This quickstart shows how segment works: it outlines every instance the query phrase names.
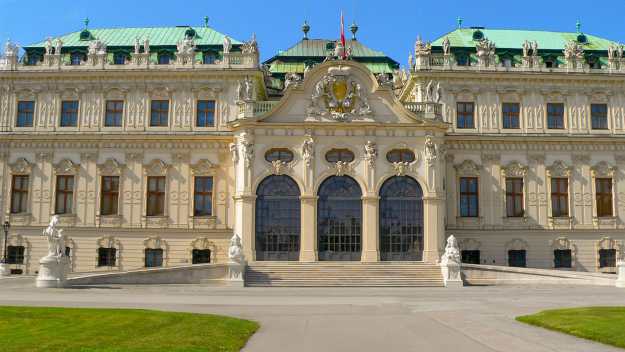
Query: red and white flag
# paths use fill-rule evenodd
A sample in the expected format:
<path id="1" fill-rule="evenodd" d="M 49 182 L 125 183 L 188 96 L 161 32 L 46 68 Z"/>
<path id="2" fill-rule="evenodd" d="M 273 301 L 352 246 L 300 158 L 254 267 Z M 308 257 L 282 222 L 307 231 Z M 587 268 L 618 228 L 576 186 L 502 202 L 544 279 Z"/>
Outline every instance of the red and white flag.
<path id="1" fill-rule="evenodd" d="M 346 45 L 344 29 L 344 18 L 343 13 L 341 10 L 340 27 L 340 39 L 343 49 L 342 55 L 342 59 L 345 59 L 346 57 Z"/>

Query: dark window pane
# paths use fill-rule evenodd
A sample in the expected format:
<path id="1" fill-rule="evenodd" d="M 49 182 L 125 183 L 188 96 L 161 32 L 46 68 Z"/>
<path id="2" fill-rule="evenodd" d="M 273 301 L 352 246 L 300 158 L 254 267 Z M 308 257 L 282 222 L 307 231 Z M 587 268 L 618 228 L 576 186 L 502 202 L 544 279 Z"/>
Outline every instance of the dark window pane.
<path id="1" fill-rule="evenodd" d="M 119 176 L 102 176 L 101 195 L 101 206 L 100 211 L 101 215 L 118 215 L 119 189 Z"/>
<path id="2" fill-rule="evenodd" d="M 197 108 L 196 125 L 199 127 L 210 127 L 214 126 L 215 110 L 215 101 L 211 100 L 199 100 L 197 103 Z"/>
<path id="3" fill-rule="evenodd" d="M 18 101 L 17 112 L 16 127 L 33 127 L 34 109 L 34 101 Z"/>
<path id="4" fill-rule="evenodd" d="M 609 217 L 613 216 L 612 184 L 612 178 L 595 178 L 596 194 L 596 199 L 597 217 Z"/>
<path id="5" fill-rule="evenodd" d="M 208 249 L 193 249 L 192 254 L 192 264 L 203 264 L 210 263 L 211 261 L 211 251 Z"/>
<path id="6" fill-rule="evenodd" d="M 360 187 L 355 180 L 347 176 L 333 176 L 325 180 L 321 185 L 318 192 L 319 198 L 317 208 L 317 234 L 319 254 L 319 260 L 352 260 L 359 261 L 361 258 L 362 194 Z"/>
<path id="7" fill-rule="evenodd" d="M 268 162 L 272 162 L 278 160 L 282 161 L 287 163 L 292 161 L 294 157 L 293 153 L 288 149 L 284 148 L 275 148 L 271 149 L 265 153 L 265 158 Z"/>
<path id="8" fill-rule="evenodd" d="M 615 268 L 616 266 L 616 249 L 600 249 L 599 252 L 599 267 L 602 268 Z"/>
<path id="9" fill-rule="evenodd" d="M 507 217 L 524 217 L 523 200 L 523 178 L 506 178 L 506 211 Z"/>
<path id="10" fill-rule="evenodd" d="M 519 117 L 520 107 L 518 103 L 502 103 L 503 129 L 516 129 L 520 128 L 520 119 Z"/>
<path id="11" fill-rule="evenodd" d="M 23 246 L 9 246 L 11 245 L 7 246 L 7 260 L 8 264 L 24 264 L 24 259 L 25 247 Z"/>
<path id="12" fill-rule="evenodd" d="M 106 127 L 121 127 L 122 125 L 123 108 L 124 104 L 123 101 L 113 100 L 115 101 L 107 101 L 106 104 L 105 122 L 104 125 Z"/>
<path id="13" fill-rule="evenodd" d="M 215 62 L 215 56 L 213 53 L 205 52 L 203 54 L 203 63 L 206 64 L 214 64 Z"/>
<path id="14" fill-rule="evenodd" d="M 474 102 L 458 102 L 457 105 L 457 128 L 475 128 L 474 121 Z"/>
<path id="15" fill-rule="evenodd" d="M 212 177 L 207 176 L 205 177 L 195 177 L 194 207 L 194 216 L 208 216 L 212 215 L 212 211 L 213 179 Z"/>
<path id="16" fill-rule="evenodd" d="M 165 65 L 170 63 L 171 55 L 168 53 L 160 53 L 158 56 L 158 64 Z"/>
<path id="17" fill-rule="evenodd" d="M 460 217 L 479 217 L 479 208 L 478 177 L 461 177 L 459 183 L 460 181 Z"/>
<path id="18" fill-rule="evenodd" d="M 392 163 L 399 162 L 404 162 L 411 163 L 415 161 L 415 155 L 411 150 L 407 149 L 394 149 L 390 151 L 389 151 L 386 156 L 387 160 Z"/>
<path id="19" fill-rule="evenodd" d="M 508 265 L 511 267 L 525 267 L 527 266 L 526 259 L 526 250 L 509 250 L 508 253 Z"/>
<path id="20" fill-rule="evenodd" d="M 547 127 L 550 129 L 564 129 L 564 104 L 560 103 L 547 103 Z"/>
<path id="21" fill-rule="evenodd" d="M 148 177 L 147 204 L 147 216 L 164 216 L 165 194 L 165 182 L 166 178 L 163 176 L 152 176 Z"/>
<path id="22" fill-rule="evenodd" d="M 73 200 L 74 180 L 74 176 L 62 175 L 57 176 L 56 189 L 55 214 L 68 214 L 72 213 L 73 209 Z"/>
<path id="23" fill-rule="evenodd" d="M 335 163 L 339 161 L 346 162 L 351 162 L 355 159 L 354 153 L 347 149 L 332 149 L 326 153 L 326 160 L 331 163 Z"/>
<path id="24" fill-rule="evenodd" d="M 147 248 L 149 249 L 145 249 L 145 267 L 161 267 L 163 264 L 163 250 L 161 249 L 151 249 Z"/>
<path id="25" fill-rule="evenodd" d="M 126 62 L 126 54 L 124 53 L 115 53 L 114 56 L 113 63 L 116 65 L 124 65 Z"/>
<path id="26" fill-rule="evenodd" d="M 572 253 L 570 249 L 566 249 L 562 250 L 558 249 L 554 251 L 554 268 L 571 268 L 572 266 Z"/>
<path id="27" fill-rule="evenodd" d="M 608 129 L 607 104 L 591 104 L 591 125 L 592 129 Z"/>
<path id="28" fill-rule="evenodd" d="M 155 127 L 164 127 L 168 126 L 168 122 L 169 100 L 152 100 L 151 107 L 150 126 Z"/>
<path id="29" fill-rule="evenodd" d="M 78 105 L 79 105 L 78 101 L 63 101 L 61 107 L 61 116 L 60 127 L 76 127 L 78 119 Z"/>
<path id="30" fill-rule="evenodd" d="M 27 209 L 28 201 L 29 176 L 25 175 L 14 175 L 12 181 L 11 204 L 11 213 L 15 214 L 20 213 L 25 213 L 29 210 Z"/>
<path id="31" fill-rule="evenodd" d="M 473 264 L 480 264 L 480 250 L 463 250 L 461 251 L 462 263 Z"/>
<path id="32" fill-rule="evenodd" d="M 264 179 L 258 187 L 256 194 L 256 256 L 257 260 L 286 260 L 295 261 L 299 260 L 300 240 L 300 222 L 301 214 L 300 191 L 296 182 L 287 175 L 274 175 Z"/>
<path id="33" fill-rule="evenodd" d="M 80 65 L 84 60 L 84 56 L 82 53 L 76 52 L 75 53 L 71 53 L 70 60 L 70 64 L 73 65 Z"/>
<path id="34" fill-rule="evenodd" d="M 424 243 L 423 194 L 421 187 L 413 178 L 405 176 L 394 176 L 385 181 L 380 190 L 379 223 L 379 233 L 380 259 L 384 261 L 422 261 Z"/>
<path id="35" fill-rule="evenodd" d="M 552 213 L 552 217 L 566 217 L 569 215 L 568 206 L 568 178 L 551 178 L 551 193 Z"/>
<path id="36" fill-rule="evenodd" d="M 110 266 L 108 267 L 116 266 L 116 248 L 105 248 L 102 247 L 98 248 L 98 266 Z"/>

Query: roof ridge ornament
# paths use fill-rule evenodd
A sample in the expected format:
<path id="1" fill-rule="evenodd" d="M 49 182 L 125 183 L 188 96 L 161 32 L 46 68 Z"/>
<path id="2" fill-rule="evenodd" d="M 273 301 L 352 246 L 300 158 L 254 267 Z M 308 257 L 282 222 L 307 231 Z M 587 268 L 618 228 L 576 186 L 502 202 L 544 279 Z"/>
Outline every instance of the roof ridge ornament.
<path id="1" fill-rule="evenodd" d="M 305 20 L 301 28 L 301 29 L 304 34 L 304 40 L 308 40 L 308 32 L 309 32 L 311 27 L 310 26 L 307 21 L 308 20 Z"/>

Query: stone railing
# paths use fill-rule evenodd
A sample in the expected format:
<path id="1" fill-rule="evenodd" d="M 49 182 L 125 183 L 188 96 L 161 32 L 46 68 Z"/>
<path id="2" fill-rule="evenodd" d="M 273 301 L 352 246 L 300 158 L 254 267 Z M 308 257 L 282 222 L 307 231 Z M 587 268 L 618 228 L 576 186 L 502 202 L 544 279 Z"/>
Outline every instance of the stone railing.
<path id="1" fill-rule="evenodd" d="M 442 105 L 438 103 L 432 102 L 403 102 L 404 107 L 408 110 L 422 117 L 432 119 L 442 119 Z"/>
<path id="2" fill-rule="evenodd" d="M 272 110 L 280 101 L 251 101 L 249 102 L 239 102 L 238 105 L 239 108 L 238 117 L 240 119 L 250 118 L 264 114 Z"/>
<path id="3" fill-rule="evenodd" d="M 259 57 L 257 53 L 250 53 L 232 52 L 234 53 L 224 54 L 223 58 L 211 64 L 205 64 L 196 60 L 177 60 L 173 56 L 169 64 L 157 64 L 150 61 L 147 54 L 131 54 L 131 58 L 124 64 L 112 64 L 107 61 L 106 54 L 89 55 L 86 61 L 81 62 L 79 65 L 71 65 L 64 61 L 61 55 L 45 55 L 43 60 L 34 65 L 18 62 L 16 58 L 0 58 L 0 71 L 26 71 L 30 72 L 43 71 L 79 71 L 102 70 L 120 71 L 137 69 L 166 70 L 185 68 L 214 69 L 234 68 L 239 69 L 255 69 L 259 67 Z"/>

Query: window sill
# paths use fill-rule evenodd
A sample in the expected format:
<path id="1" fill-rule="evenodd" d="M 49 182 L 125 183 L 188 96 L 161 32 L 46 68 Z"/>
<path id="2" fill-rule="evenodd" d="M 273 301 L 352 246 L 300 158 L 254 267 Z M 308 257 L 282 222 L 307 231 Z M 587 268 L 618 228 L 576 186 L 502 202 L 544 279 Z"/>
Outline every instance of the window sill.
<path id="1" fill-rule="evenodd" d="M 26 226 L 30 225 L 32 219 L 32 215 L 29 213 L 12 213 L 10 214 L 9 215 L 9 222 L 14 226 Z"/>
<path id="2" fill-rule="evenodd" d="M 152 228 L 165 228 L 169 226 L 169 217 L 165 215 L 161 215 L 163 216 L 146 216 L 144 217 L 144 221 L 145 227 Z"/>
<path id="3" fill-rule="evenodd" d="M 212 215 L 210 216 L 191 216 L 189 219 L 189 224 L 195 229 L 214 229 L 216 228 L 217 220 L 216 216 Z"/>
<path id="4" fill-rule="evenodd" d="M 595 228 L 602 229 L 616 229 L 618 221 L 618 219 L 616 216 L 600 217 L 595 216 L 594 218 L 593 216 L 593 224 Z"/>
<path id="5" fill-rule="evenodd" d="M 556 229 L 568 229 L 572 228 L 573 222 L 573 218 L 569 216 L 564 216 L 560 217 L 549 217 L 549 224 L 551 228 Z"/>
<path id="6" fill-rule="evenodd" d="M 123 218 L 122 216 L 118 214 L 119 215 L 98 215 L 96 219 L 100 227 L 120 227 L 122 223 Z"/>
<path id="7" fill-rule="evenodd" d="M 58 216 L 59 220 L 59 226 L 75 226 L 77 221 L 77 216 L 78 215 L 69 213 L 70 214 L 53 214 L 50 216 Z"/>

